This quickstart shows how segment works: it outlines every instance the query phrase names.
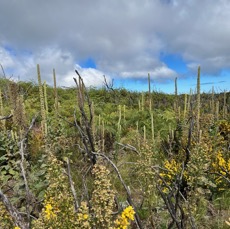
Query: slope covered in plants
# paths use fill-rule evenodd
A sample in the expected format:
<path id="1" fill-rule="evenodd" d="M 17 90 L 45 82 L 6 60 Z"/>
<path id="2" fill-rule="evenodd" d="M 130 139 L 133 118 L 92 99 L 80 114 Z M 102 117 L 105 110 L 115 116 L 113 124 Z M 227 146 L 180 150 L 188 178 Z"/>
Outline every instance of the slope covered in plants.
<path id="1" fill-rule="evenodd" d="M 99 89 L 85 87 L 82 79 L 78 72 L 75 79 L 76 87 L 66 89 L 47 86 L 43 80 L 38 66 L 38 84 L 27 82 L 16 82 L 1 78 L 0 119 L 0 222 L 1 228 L 108 228 L 228 228 L 226 221 L 230 215 L 230 121 L 229 108 L 230 92 L 205 94 L 200 94 L 200 74 L 198 69 L 196 93 L 177 95 L 170 95 L 151 91 L 140 93 L 106 87 Z M 56 82 L 54 73 L 54 86 Z"/>

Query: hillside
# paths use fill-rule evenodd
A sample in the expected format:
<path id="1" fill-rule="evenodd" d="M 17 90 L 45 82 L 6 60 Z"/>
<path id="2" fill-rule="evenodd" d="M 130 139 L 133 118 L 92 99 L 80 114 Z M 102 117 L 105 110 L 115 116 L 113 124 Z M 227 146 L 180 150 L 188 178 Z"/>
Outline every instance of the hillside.
<path id="1" fill-rule="evenodd" d="M 200 94 L 199 79 L 196 93 L 170 95 L 153 91 L 141 93 L 107 87 L 101 88 L 86 88 L 80 75 L 76 75 L 76 88 L 59 88 L 47 86 L 42 80 L 38 70 L 38 85 L 31 82 L 16 82 L 4 78 L 0 79 L 0 181 L 0 228 L 31 228 L 35 229 L 48 228 L 211 228 L 228 228 L 226 221 L 230 216 L 230 92 L 220 93 Z"/>

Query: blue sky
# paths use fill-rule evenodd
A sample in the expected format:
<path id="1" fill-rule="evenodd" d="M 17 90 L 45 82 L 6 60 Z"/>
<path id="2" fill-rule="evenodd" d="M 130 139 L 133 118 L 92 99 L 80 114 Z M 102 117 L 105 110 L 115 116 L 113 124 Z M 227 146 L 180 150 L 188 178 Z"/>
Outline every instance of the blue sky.
<path id="1" fill-rule="evenodd" d="M 8 77 L 21 80 L 36 81 L 36 65 L 40 64 L 42 77 L 48 84 L 52 85 L 52 69 L 56 69 L 58 86 L 74 86 L 75 68 L 79 71 L 87 86 L 102 87 L 104 74 L 109 82 L 114 81 L 114 86 L 118 88 L 124 88 L 135 91 L 148 91 L 147 77 L 150 72 L 152 89 L 168 93 L 174 93 L 174 79 L 178 77 L 178 91 L 182 94 L 196 88 L 197 67 L 201 65 L 201 91 L 209 92 L 214 87 L 216 92 L 229 91 L 230 85 L 230 2 L 226 0 L 157 0 L 153 1 L 145 0 L 135 0 L 131 1 L 121 0 L 99 0 L 91 1 L 71 0 L 67 2 L 60 0 L 38 1 L 30 0 L 21 1 L 0 1 L 0 61 Z"/>
<path id="2" fill-rule="evenodd" d="M 178 93 L 189 93 L 191 89 L 194 90 L 196 89 L 197 78 L 197 74 L 189 75 L 188 70 L 186 66 L 186 62 L 184 62 L 180 55 L 175 54 L 175 55 L 172 54 L 168 55 L 162 55 L 161 60 L 170 68 L 177 72 L 181 76 L 185 76 L 177 79 L 178 89 Z M 230 91 L 230 72 L 227 70 L 222 70 L 218 76 L 206 75 L 203 76 L 201 71 L 201 91 L 206 92 L 211 92 L 213 87 L 216 92 Z M 135 79 L 131 78 L 129 79 L 125 79 L 118 77 L 114 79 L 113 84 L 115 88 L 124 88 L 128 90 L 135 91 L 148 91 L 148 78 L 140 79 Z M 172 79 L 162 82 L 158 79 L 159 80 L 151 80 L 151 89 L 158 92 L 169 93 L 171 94 L 175 92 L 175 81 Z M 79 64 L 81 67 L 86 69 L 89 68 L 97 69 L 96 63 L 91 57 L 80 62 Z"/>

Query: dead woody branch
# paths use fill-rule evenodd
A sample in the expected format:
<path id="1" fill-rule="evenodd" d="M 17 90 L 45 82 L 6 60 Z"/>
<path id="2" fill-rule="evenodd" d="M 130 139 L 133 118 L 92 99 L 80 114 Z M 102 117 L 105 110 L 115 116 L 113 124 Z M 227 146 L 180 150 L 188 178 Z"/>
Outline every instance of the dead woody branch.
<path id="1" fill-rule="evenodd" d="M 6 209 L 9 213 L 13 220 L 16 226 L 20 227 L 22 229 L 29 229 L 29 228 L 28 224 L 24 221 L 24 219 L 19 212 L 12 204 L 8 198 L 2 191 L 0 188 L 0 199 L 4 205 Z"/>
<path id="2" fill-rule="evenodd" d="M 36 120 L 37 116 L 33 118 L 29 127 L 25 134 L 23 139 L 19 142 L 20 150 L 19 150 L 21 158 L 20 163 L 21 172 L 23 179 L 25 187 L 26 195 L 26 212 L 28 225 L 30 228 L 31 217 L 30 213 L 31 213 L 30 207 L 31 207 L 32 198 L 33 198 L 32 194 L 30 191 L 28 182 L 26 172 L 26 168 L 25 168 L 27 161 L 26 163 L 25 154 L 25 150 L 27 147 L 27 138 L 30 131 L 33 127 Z"/>
<path id="3" fill-rule="evenodd" d="M 81 116 L 81 122 L 78 120 L 76 120 L 76 114 L 75 117 L 75 125 L 77 128 L 81 136 L 85 151 L 86 155 L 90 158 L 91 161 L 94 165 L 96 162 L 96 157 L 93 153 L 91 153 L 95 151 L 94 142 L 92 131 L 92 122 L 93 118 L 92 105 L 87 92 L 82 78 L 77 70 L 75 70 L 75 71 L 78 76 L 78 80 L 75 78 L 73 78 L 76 84 L 77 88 L 77 94 L 78 106 Z M 89 117 L 87 117 L 85 110 L 85 103 L 86 101 L 89 111 Z"/>
<path id="4" fill-rule="evenodd" d="M 12 118 L 14 116 L 11 114 L 7 116 L 2 116 L 1 115 L 0 120 L 6 120 Z"/>
<path id="5" fill-rule="evenodd" d="M 67 165 L 67 173 L 69 180 L 70 185 L 72 194 L 74 199 L 74 204 L 75 212 L 77 212 L 79 207 L 79 203 L 78 203 L 76 191 L 74 185 L 73 179 L 72 178 L 70 166 L 70 161 L 68 157 L 66 161 Z"/>

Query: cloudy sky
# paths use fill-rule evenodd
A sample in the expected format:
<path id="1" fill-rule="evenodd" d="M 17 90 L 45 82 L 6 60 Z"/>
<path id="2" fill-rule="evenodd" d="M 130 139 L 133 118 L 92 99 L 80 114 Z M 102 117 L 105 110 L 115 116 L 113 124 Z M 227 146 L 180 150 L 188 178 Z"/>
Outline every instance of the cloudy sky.
<path id="1" fill-rule="evenodd" d="M 174 79 L 178 76 L 178 92 L 189 92 L 190 88 L 195 88 L 197 71 L 197 67 L 201 65 L 201 81 L 203 91 L 209 91 L 213 86 L 218 92 L 230 89 L 230 0 L 224 0 L 109 0 L 27 0 L 0 0 L 0 63 L 3 67 L 7 76 L 22 80 L 36 81 L 36 64 L 40 63 L 42 79 L 52 86 L 52 68 L 56 69 L 59 86 L 74 86 L 73 77 L 75 77 L 74 69 L 78 70 L 83 77 L 86 85 L 103 86 L 103 74 L 107 77 L 108 82 L 114 79 L 114 87 L 122 87 L 133 90 L 147 90 L 147 77 L 149 72 L 152 80 L 152 89 L 169 93 L 174 93 Z M 0 68 L 0 76 L 3 74 Z"/>

